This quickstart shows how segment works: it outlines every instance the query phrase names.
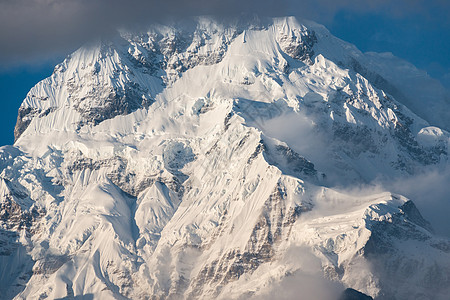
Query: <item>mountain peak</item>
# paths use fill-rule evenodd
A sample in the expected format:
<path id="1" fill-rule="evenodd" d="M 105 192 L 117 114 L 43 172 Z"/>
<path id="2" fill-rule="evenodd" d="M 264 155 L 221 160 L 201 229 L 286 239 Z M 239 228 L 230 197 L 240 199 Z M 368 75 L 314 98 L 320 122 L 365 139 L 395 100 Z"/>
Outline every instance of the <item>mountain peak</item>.
<path id="1" fill-rule="evenodd" d="M 429 288 L 427 274 L 449 271 L 448 241 L 437 238 L 412 202 L 401 196 L 368 188 L 365 194 L 355 192 L 353 188 L 375 181 L 394 180 L 419 174 L 425 169 L 448 165 L 449 133 L 444 129 L 429 125 L 436 120 L 419 117 L 404 100 L 416 103 L 413 98 L 398 99 L 384 88 L 401 93 L 405 87 L 384 76 L 387 66 L 401 74 L 401 62 L 362 53 L 352 46 L 334 37 L 323 26 L 289 17 L 266 20 L 236 21 L 230 25 L 206 16 L 172 24 L 157 24 L 143 31 L 119 31 L 115 38 L 81 48 L 56 67 L 54 73 L 31 89 L 19 110 L 15 145 L 0 149 L 0 192 L 6 195 L 1 201 L 1 249 L 12 263 L 0 270 L 12 280 L 0 286 L 13 287 L 11 295 L 25 298 L 37 295 L 55 298 L 90 295 L 94 298 L 125 298 L 139 299 L 148 297 L 194 299 L 257 297 L 273 293 L 288 280 L 306 273 L 333 290 L 351 288 L 373 297 L 404 298 L 425 295 L 430 298 L 443 299 L 449 294 L 445 277 L 436 277 L 434 290 Z"/>

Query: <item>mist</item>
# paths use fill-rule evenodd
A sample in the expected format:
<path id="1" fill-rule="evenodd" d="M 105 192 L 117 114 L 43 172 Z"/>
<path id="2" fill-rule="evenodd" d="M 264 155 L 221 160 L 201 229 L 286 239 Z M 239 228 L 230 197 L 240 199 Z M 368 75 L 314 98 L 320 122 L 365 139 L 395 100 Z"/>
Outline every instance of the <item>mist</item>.
<path id="1" fill-rule="evenodd" d="M 381 182 L 376 184 L 392 192 L 400 194 L 405 196 L 414 202 L 425 219 L 430 222 L 436 234 L 450 238 L 450 224 L 449 220 L 450 214 L 450 165 L 443 169 L 435 168 L 425 170 L 417 175 L 399 179 L 389 182 Z"/>
<path id="2" fill-rule="evenodd" d="M 99 0 L 95 1 L 81 0 L 0 0 L 0 66 L 29 63 L 34 63 L 60 55 L 65 56 L 89 40 L 113 33 L 119 28 L 140 27 L 145 27 L 154 22 L 159 22 L 169 19 L 177 19 L 197 15 L 210 15 L 220 17 L 231 17 L 252 14 L 271 17 L 291 15 L 324 23 L 330 22 L 337 13 L 344 10 L 387 14 L 394 18 L 400 18 L 409 14 L 414 14 L 432 20 L 439 14 L 450 11 L 450 2 L 442 0 L 401 0 L 397 1 L 379 0 L 368 1 L 348 0 L 341 1 L 321 0 L 304 0 L 300 1 L 288 0 L 231 0 L 227 1 L 217 0 L 192 0 L 188 1 L 176 0 Z M 448 22 L 448 18 L 439 18 L 443 23 Z"/>
<path id="3" fill-rule="evenodd" d="M 305 114 L 301 112 L 290 112 L 269 120 L 261 120 L 255 125 L 260 127 L 267 135 L 285 142 L 298 153 L 315 164 L 317 170 L 326 174 L 327 178 L 326 185 L 342 193 L 357 198 L 387 192 L 398 194 L 406 197 L 414 202 L 425 219 L 430 222 L 436 234 L 450 238 L 450 227 L 449 223 L 450 209 L 450 166 L 449 162 L 443 162 L 439 165 L 418 169 L 415 174 L 403 177 L 387 177 L 383 174 L 364 174 L 367 180 L 348 180 L 348 176 L 343 177 L 339 175 L 340 170 L 332 166 L 328 151 L 333 138 L 324 131 L 320 132 L 316 130 L 314 116 Z M 331 208 L 321 208 L 317 210 L 323 212 Z M 349 199 L 349 205 L 357 205 Z M 346 204 L 340 203 L 335 205 L 341 206 Z"/>
<path id="4" fill-rule="evenodd" d="M 337 300 L 345 288 L 341 283 L 328 280 L 323 275 L 322 265 L 320 259 L 312 253 L 310 249 L 306 247 L 291 247 L 286 253 L 283 258 L 287 265 L 293 266 L 298 269 L 288 276 L 284 277 L 281 281 L 272 284 L 270 289 L 257 296 L 250 298 L 252 300 L 263 300 L 276 299 L 281 300 L 302 299 L 306 300 L 310 299 L 319 300 Z"/>

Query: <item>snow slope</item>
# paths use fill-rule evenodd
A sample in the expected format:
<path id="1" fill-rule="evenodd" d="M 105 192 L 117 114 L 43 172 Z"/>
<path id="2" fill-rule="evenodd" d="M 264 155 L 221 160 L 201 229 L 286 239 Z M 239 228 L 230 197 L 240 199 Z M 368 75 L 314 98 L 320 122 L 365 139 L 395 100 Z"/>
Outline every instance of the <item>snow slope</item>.
<path id="1" fill-rule="evenodd" d="M 100 299 L 229 299 L 268 297 L 290 279 L 317 278 L 331 293 L 313 294 L 315 298 L 334 299 L 332 291 L 353 288 L 379 299 L 444 299 L 450 292 L 450 240 L 436 237 L 411 200 L 386 191 L 358 197 L 335 187 L 354 187 L 378 179 L 391 180 L 418 174 L 425 168 L 448 168 L 449 136 L 447 118 L 426 112 L 416 115 L 424 105 L 404 91 L 401 70 L 388 78 L 385 66 L 402 65 L 400 60 L 373 54 L 363 54 L 354 47 L 332 36 L 322 26 L 308 22 L 301 23 L 292 17 L 225 24 L 205 16 L 173 25 L 155 25 L 146 32 L 122 32 L 113 40 L 82 47 L 57 66 L 53 74 L 30 90 L 19 111 L 15 145 L 1 148 L 0 267 L 1 288 L 7 298 L 26 299 L 81 297 Z M 449 106 L 444 97 L 433 109 L 445 114 Z M 394 89 L 403 95 L 398 99 L 390 94 Z M 410 66 L 409 73 L 421 72 Z"/>

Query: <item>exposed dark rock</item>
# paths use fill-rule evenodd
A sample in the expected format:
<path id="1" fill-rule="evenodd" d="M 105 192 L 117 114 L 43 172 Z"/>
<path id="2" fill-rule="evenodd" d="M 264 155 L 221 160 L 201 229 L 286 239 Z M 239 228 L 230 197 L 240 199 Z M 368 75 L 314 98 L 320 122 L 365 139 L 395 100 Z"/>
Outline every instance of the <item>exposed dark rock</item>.
<path id="1" fill-rule="evenodd" d="M 39 117 L 44 117 L 57 110 L 57 107 L 51 107 L 47 109 L 39 114 Z"/>
<path id="2" fill-rule="evenodd" d="M 232 118 L 233 114 L 233 112 L 229 112 L 231 113 L 228 113 L 224 120 L 224 129 L 225 131 L 228 130 L 228 129 L 230 125 L 230 119 Z"/>
<path id="3" fill-rule="evenodd" d="M 385 91 L 391 95 L 393 95 L 396 99 L 401 100 L 405 99 L 405 97 L 399 90 L 383 77 L 377 73 L 369 70 L 361 65 L 356 59 L 350 58 L 348 63 L 339 62 L 338 65 L 344 68 L 349 68 L 358 73 L 371 82 L 377 88 Z"/>
<path id="4" fill-rule="evenodd" d="M 171 171 L 181 170 L 186 164 L 195 160 L 195 155 L 190 147 L 184 143 L 175 141 L 172 141 L 167 144 L 164 150 L 163 157 L 164 164 L 167 169 Z"/>
<path id="5" fill-rule="evenodd" d="M 351 288 L 347 288 L 342 294 L 339 298 L 339 300 L 373 300 L 373 298 L 363 293 Z"/>
<path id="6" fill-rule="evenodd" d="M 131 46 L 138 45 L 141 50 L 138 54 L 134 54 L 126 53 L 129 59 L 135 67 L 142 68 L 149 74 L 156 76 L 162 75 L 162 80 L 166 84 L 181 76 L 182 73 L 199 65 L 211 65 L 221 62 L 227 51 L 229 44 L 243 31 L 236 27 L 230 32 L 224 33 L 218 43 L 204 53 L 198 50 L 208 44 L 210 39 L 210 34 L 217 34 L 217 32 L 207 32 L 199 27 L 188 29 L 192 26 L 187 26 L 182 30 L 176 30 L 164 35 L 156 31 L 136 36 L 125 36 Z M 134 51 L 130 48 L 132 53 Z"/>
<path id="7" fill-rule="evenodd" d="M 13 183 L 6 179 L 3 179 L 9 190 L 0 198 L 0 223 L 4 228 L 18 230 L 25 229 L 30 231 L 34 222 L 45 214 L 45 209 L 34 205 L 29 209 L 21 205 L 24 199 L 28 198 L 28 194 L 16 187 Z"/>
<path id="8" fill-rule="evenodd" d="M 233 250 L 223 254 L 219 259 L 215 260 L 203 268 L 198 275 L 192 282 L 193 286 L 193 292 L 189 297 L 195 297 L 200 295 L 207 282 L 216 288 L 216 295 L 220 292 L 221 287 L 225 284 L 237 280 L 245 273 L 249 274 L 253 272 L 262 264 L 271 261 L 275 254 L 275 250 L 274 245 L 279 242 L 283 234 L 290 234 L 290 228 L 301 214 L 303 212 L 311 210 L 312 206 L 308 204 L 303 205 L 287 210 L 285 200 L 287 195 L 284 187 L 278 184 L 273 192 L 266 201 L 262 212 L 259 219 L 255 225 L 246 247 L 245 251 Z"/>
<path id="9" fill-rule="evenodd" d="M 158 181 L 165 185 L 171 190 L 177 194 L 180 200 L 184 192 L 184 188 L 183 181 L 186 179 L 184 174 L 175 167 L 181 168 L 186 163 L 195 158 L 195 155 L 191 152 L 191 156 L 183 156 L 185 154 L 176 152 L 174 155 L 173 159 L 182 159 L 184 162 L 171 160 L 166 156 L 167 164 L 175 168 L 168 170 L 174 175 L 167 178 L 158 177 L 154 175 L 150 175 L 147 177 L 137 179 L 136 175 L 133 171 L 127 170 L 128 162 L 125 158 L 118 156 L 108 159 L 94 161 L 90 158 L 82 157 L 76 160 L 71 165 L 67 166 L 68 173 L 71 175 L 78 171 L 91 170 L 99 170 L 103 168 L 107 169 L 107 176 L 115 186 L 131 197 L 136 197 L 143 191 L 153 184 Z M 191 151 L 190 148 L 185 151 Z"/>
<path id="10" fill-rule="evenodd" d="M 430 223 L 424 219 L 419 211 L 415 205 L 412 201 L 408 201 L 404 204 L 400 208 L 404 213 L 407 216 L 408 220 L 421 227 L 426 229 L 431 232 L 433 232 L 433 230 Z"/>
<path id="11" fill-rule="evenodd" d="M 127 168 L 128 162 L 125 158 L 118 156 L 113 157 L 113 158 L 95 161 L 90 158 L 82 157 L 74 161 L 74 163 L 66 167 L 70 175 L 77 171 L 92 170 L 99 170 L 102 168 L 108 169 L 107 175 L 110 180 L 113 183 L 123 191 L 131 196 L 135 197 L 142 191 L 155 182 L 155 178 L 149 177 L 137 182 L 135 174 L 126 170 Z"/>
<path id="12" fill-rule="evenodd" d="M 435 240 L 429 230 L 431 230 L 429 223 L 423 219 L 412 202 L 409 201 L 400 207 L 401 211 L 393 215 L 390 220 L 379 221 L 370 225 L 371 235 L 362 252 L 363 256 L 367 259 L 371 266 L 373 274 L 379 279 L 379 285 L 382 292 L 379 296 L 379 299 L 394 299 L 399 295 L 404 295 L 396 299 L 403 299 L 407 292 L 400 290 L 404 287 L 408 277 L 412 275 L 419 277 L 423 288 L 428 290 L 427 294 L 432 299 L 431 295 L 441 295 L 445 289 L 450 283 L 450 271 L 444 268 L 440 268 L 434 263 L 429 263 L 421 256 L 408 251 L 414 241 L 423 245 L 427 244 L 435 249 L 444 253 L 449 249 L 448 242 L 440 242 Z M 421 294 L 411 295 L 412 299 Z M 406 256 L 405 252 L 411 254 Z"/>
<path id="13" fill-rule="evenodd" d="M 442 148 L 438 147 L 433 149 L 426 149 L 420 146 L 417 141 L 411 133 L 410 128 L 412 121 L 404 116 L 398 111 L 395 113 L 401 118 L 402 122 L 397 122 L 393 130 L 393 134 L 394 138 L 398 141 L 400 146 L 404 148 L 406 153 L 414 160 L 419 162 L 424 165 L 429 165 L 438 163 L 440 159 L 441 154 L 446 154 L 446 150 Z M 414 171 L 409 169 L 406 164 L 402 164 L 401 157 L 397 164 L 399 167 L 411 173 Z"/>
<path id="14" fill-rule="evenodd" d="M 389 253 L 395 250 L 394 244 L 396 240 L 403 240 L 401 241 L 412 240 L 425 241 L 430 240 L 431 230 L 432 230 L 430 224 L 425 220 L 423 218 L 412 201 L 409 201 L 400 207 L 401 211 L 393 215 L 391 221 L 385 221 L 375 222 L 371 227 L 372 234 L 364 248 L 364 255 L 368 257 L 381 254 Z"/>
<path id="15" fill-rule="evenodd" d="M 432 247 L 440 250 L 446 253 L 450 253 L 450 241 L 442 240 L 441 241 L 434 243 L 431 244 Z"/>
<path id="16" fill-rule="evenodd" d="M 81 99 L 74 104 L 74 108 L 82 115 L 85 120 L 84 123 L 96 125 L 105 120 L 113 118 L 119 115 L 126 115 L 142 108 L 148 108 L 154 101 L 145 98 L 144 94 L 145 92 L 135 83 L 129 83 L 123 90 L 115 89 L 109 93 L 109 95 L 104 99 L 99 99 L 100 95 L 93 94 Z M 95 97 L 99 103 L 85 107 L 83 103 L 93 101 L 91 100 Z"/>
<path id="17" fill-rule="evenodd" d="M 292 58 L 296 59 L 310 63 L 311 59 L 314 55 L 313 47 L 317 41 L 316 35 L 314 31 L 307 29 L 305 31 L 301 31 L 297 30 L 289 35 L 284 35 L 279 38 L 279 43 L 282 50 Z"/>
<path id="18" fill-rule="evenodd" d="M 289 147 L 282 145 L 277 145 L 272 149 L 266 146 L 264 154 L 267 161 L 271 164 L 276 166 L 281 169 L 284 174 L 289 175 L 302 177 L 306 175 L 306 176 L 314 179 L 317 175 L 317 171 L 315 168 L 314 164 L 309 161 L 297 153 Z"/>
<path id="19" fill-rule="evenodd" d="M 16 124 L 14 131 L 14 135 L 15 141 L 17 140 L 28 127 L 32 120 L 36 117 L 42 117 L 46 116 L 57 109 L 56 107 L 51 107 L 43 111 L 37 108 L 27 107 L 21 106 L 18 111 L 18 114 Z M 45 101 L 49 97 L 45 97 L 40 99 L 41 101 Z"/>
<path id="20" fill-rule="evenodd" d="M 351 144 L 351 146 L 347 146 L 344 150 L 346 154 L 352 157 L 358 157 L 361 153 L 365 152 L 378 153 L 379 149 L 377 148 L 377 144 L 372 137 L 374 132 L 366 126 L 346 125 L 339 125 L 338 123 L 334 123 L 333 127 L 333 131 L 334 137 L 337 141 L 341 141 L 347 144 Z"/>
<path id="21" fill-rule="evenodd" d="M 260 141 L 256 147 L 255 151 L 251 154 L 247 161 L 247 164 L 251 164 L 252 161 L 260 154 L 265 150 L 265 146 L 263 142 L 264 141 Z"/>
<path id="22" fill-rule="evenodd" d="M 38 115 L 40 112 L 40 110 L 36 108 L 28 107 L 21 106 L 19 109 L 16 124 L 14 131 L 14 135 L 15 141 L 17 140 L 28 127 L 34 117 Z"/>
<path id="23" fill-rule="evenodd" d="M 34 263 L 25 246 L 18 242 L 19 234 L 15 231 L 6 230 L 0 227 L 0 260 L 3 262 L 0 265 L 0 299 L 13 299 L 18 294 L 25 289 L 27 283 L 32 275 L 31 269 Z"/>
<path id="24" fill-rule="evenodd" d="M 59 255 L 61 256 L 50 255 L 46 255 L 45 257 L 37 261 L 33 267 L 33 274 L 44 274 L 49 275 L 54 273 L 55 272 L 68 261 L 70 260 L 70 256 Z"/>

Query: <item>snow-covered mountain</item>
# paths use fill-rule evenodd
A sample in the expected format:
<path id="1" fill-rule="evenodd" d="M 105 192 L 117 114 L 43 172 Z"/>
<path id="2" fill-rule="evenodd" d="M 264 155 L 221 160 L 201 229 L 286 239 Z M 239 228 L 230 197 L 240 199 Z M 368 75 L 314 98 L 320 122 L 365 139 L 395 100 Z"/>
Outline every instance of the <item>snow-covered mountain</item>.
<path id="1" fill-rule="evenodd" d="M 290 299 L 299 294 L 308 299 L 335 299 L 348 287 L 379 299 L 446 299 L 450 293 L 450 240 L 437 236 L 411 200 L 386 190 L 354 192 L 359 187 L 377 181 L 385 182 L 416 175 L 429 168 L 446 169 L 449 165 L 450 122 L 448 92 L 432 79 L 409 64 L 388 54 L 362 53 L 353 46 L 332 36 L 323 26 L 290 17 L 270 20 L 235 21 L 230 24 L 203 17 L 170 25 L 154 25 L 146 32 L 121 31 L 115 39 L 85 46 L 57 65 L 53 74 L 33 87 L 19 109 L 14 145 L 0 148 L 0 289 L 5 299 L 74 299 Z"/>

